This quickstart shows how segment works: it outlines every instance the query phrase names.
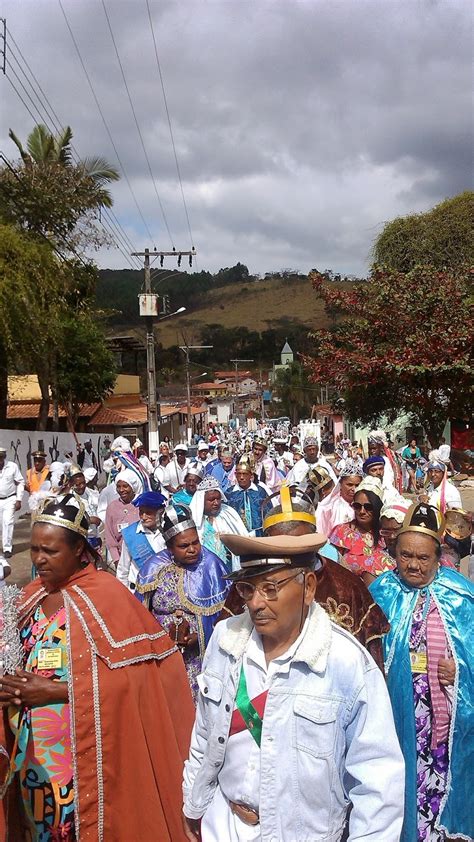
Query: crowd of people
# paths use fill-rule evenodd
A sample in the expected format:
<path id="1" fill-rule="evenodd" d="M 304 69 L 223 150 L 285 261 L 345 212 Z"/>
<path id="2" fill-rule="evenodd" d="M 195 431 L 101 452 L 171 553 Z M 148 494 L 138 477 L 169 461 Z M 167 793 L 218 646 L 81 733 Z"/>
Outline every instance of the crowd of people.
<path id="1" fill-rule="evenodd" d="M 4 611 L 0 631 L 3 653 L 0 699 L 4 715 L 0 765 L 6 839 L 45 842 L 91 840 L 195 842 L 376 840 L 380 842 L 443 842 L 473 839 L 474 817 L 471 795 L 474 748 L 472 659 L 474 655 L 474 586 L 459 568 L 470 547 L 471 519 L 447 473 L 450 466 L 440 451 L 429 454 L 421 488 L 416 477 L 420 457 L 415 439 L 398 455 L 381 429 L 370 433 L 367 455 L 349 441 L 262 426 L 255 432 L 211 428 L 190 457 L 188 445 L 163 442 L 154 465 L 142 445 L 118 436 L 102 455 L 108 483 L 98 490 L 98 466 L 91 447 L 81 448 L 77 458 L 50 466 L 39 450 L 26 479 L 32 517 L 32 582 L 26 586 L 14 610 Z M 0 509 L 3 514 L 3 575 L 9 575 L 12 541 L 10 520 L 21 505 L 26 480 L 0 447 Z"/>

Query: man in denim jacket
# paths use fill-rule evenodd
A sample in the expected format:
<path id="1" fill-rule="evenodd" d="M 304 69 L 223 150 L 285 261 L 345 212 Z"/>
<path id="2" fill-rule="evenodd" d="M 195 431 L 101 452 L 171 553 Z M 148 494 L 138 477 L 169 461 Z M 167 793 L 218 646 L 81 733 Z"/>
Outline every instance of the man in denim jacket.
<path id="1" fill-rule="evenodd" d="M 200 695 L 189 758 L 185 766 L 183 822 L 187 839 L 205 842 L 321 842 L 339 842 L 343 833 L 350 803 L 349 842 L 398 842 L 402 826 L 404 794 L 404 764 L 395 731 L 390 703 L 383 676 L 368 652 L 346 631 L 332 623 L 323 609 L 314 601 L 316 582 L 314 571 L 317 550 L 326 542 L 323 535 L 248 538 L 234 535 L 220 535 L 227 548 L 241 556 L 242 569 L 231 575 L 249 610 L 218 624 L 210 641 L 199 680 Z"/>

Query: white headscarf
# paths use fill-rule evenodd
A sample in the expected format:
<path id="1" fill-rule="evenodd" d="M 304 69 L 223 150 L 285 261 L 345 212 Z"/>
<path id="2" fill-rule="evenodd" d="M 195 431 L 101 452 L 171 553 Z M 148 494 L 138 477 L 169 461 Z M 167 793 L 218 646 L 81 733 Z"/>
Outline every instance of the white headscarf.
<path id="1" fill-rule="evenodd" d="M 115 479 L 115 483 L 116 487 L 119 480 L 124 482 L 131 486 L 131 487 L 134 492 L 134 498 L 144 491 L 143 485 L 138 476 L 135 472 L 128 468 L 124 468 L 123 470 L 119 471 Z"/>

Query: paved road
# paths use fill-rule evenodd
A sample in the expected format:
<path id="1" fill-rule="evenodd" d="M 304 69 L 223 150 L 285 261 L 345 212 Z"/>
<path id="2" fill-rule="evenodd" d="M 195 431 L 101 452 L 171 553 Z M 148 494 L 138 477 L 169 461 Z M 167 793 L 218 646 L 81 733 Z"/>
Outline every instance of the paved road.
<path id="1" fill-rule="evenodd" d="M 15 527 L 13 556 L 11 560 L 12 573 L 8 580 L 9 584 L 25 585 L 30 579 L 31 571 L 31 563 L 29 549 L 30 525 L 30 516 L 22 516 L 17 523 Z M 474 489 L 460 489 L 464 508 L 469 511 L 474 511 Z"/>

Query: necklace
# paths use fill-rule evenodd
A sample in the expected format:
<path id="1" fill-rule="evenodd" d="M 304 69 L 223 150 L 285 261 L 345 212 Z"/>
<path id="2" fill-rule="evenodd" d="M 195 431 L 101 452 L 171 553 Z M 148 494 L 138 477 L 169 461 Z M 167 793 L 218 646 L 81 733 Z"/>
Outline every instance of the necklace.
<path id="1" fill-rule="evenodd" d="M 418 630 L 415 634 L 412 633 L 410 640 L 411 648 L 417 649 L 426 637 L 427 618 L 431 600 L 431 596 L 428 591 L 422 591 L 413 615 L 413 619 L 421 619 L 421 624 Z M 422 599 L 425 602 L 422 604 Z"/>

